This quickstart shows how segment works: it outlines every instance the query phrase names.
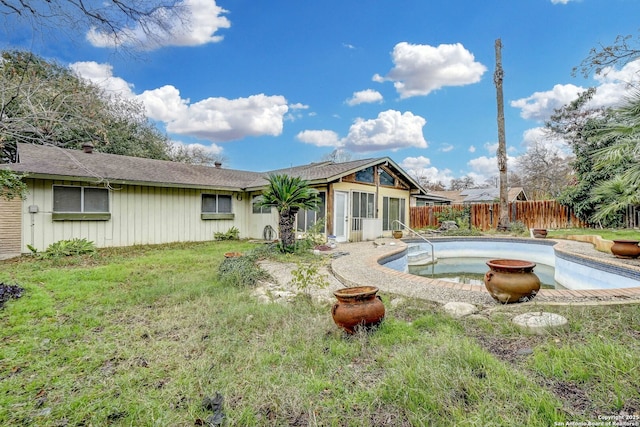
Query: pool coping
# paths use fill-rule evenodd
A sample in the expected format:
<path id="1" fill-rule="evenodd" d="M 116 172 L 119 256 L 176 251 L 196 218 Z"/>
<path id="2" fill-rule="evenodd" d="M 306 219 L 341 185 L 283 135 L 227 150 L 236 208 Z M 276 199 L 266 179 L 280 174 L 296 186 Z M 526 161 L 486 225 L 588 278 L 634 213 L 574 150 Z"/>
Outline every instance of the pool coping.
<path id="1" fill-rule="evenodd" d="M 385 266 L 380 263 L 407 250 L 407 242 L 415 239 L 400 240 L 381 238 L 374 241 L 341 244 L 337 250 L 342 255 L 332 259 L 331 268 L 336 278 L 346 286 L 375 285 L 382 291 L 444 303 L 453 301 L 484 305 L 497 305 L 484 286 L 460 284 L 415 275 L 394 270 Z M 635 304 L 640 303 L 640 287 L 588 290 L 567 290 L 541 289 L 531 302 L 517 304 L 542 305 L 586 305 Z M 583 263 L 594 263 L 617 272 L 625 271 L 634 276 L 640 276 L 640 260 L 622 260 L 595 249 L 591 243 L 560 239 L 545 239 L 534 243 L 553 246 L 557 256 Z M 532 243 L 530 238 L 503 237 L 433 237 L 428 239 L 435 242 L 439 240 L 481 240 L 520 241 Z"/>

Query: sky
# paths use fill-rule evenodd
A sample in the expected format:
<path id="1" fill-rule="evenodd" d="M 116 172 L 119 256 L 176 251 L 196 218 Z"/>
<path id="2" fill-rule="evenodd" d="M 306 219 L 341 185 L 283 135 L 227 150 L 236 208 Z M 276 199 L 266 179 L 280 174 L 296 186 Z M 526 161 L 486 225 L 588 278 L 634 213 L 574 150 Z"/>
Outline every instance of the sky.
<path id="1" fill-rule="evenodd" d="M 493 77 L 496 65 L 495 39 L 501 39 L 506 139 L 510 170 L 515 170 L 517 159 L 535 144 L 543 144 L 565 155 L 569 152 L 565 143 L 544 137 L 542 126 L 554 109 L 566 104 L 588 87 L 597 87 L 594 106 L 611 106 L 621 103 L 630 82 L 639 80 L 640 60 L 614 69 L 601 76 L 572 76 L 572 72 L 594 47 L 612 44 L 617 35 L 639 34 L 640 0 L 458 0 L 436 1 L 414 0 L 328 0 L 311 2 L 296 0 L 181 0 L 188 20 L 174 23 L 171 33 L 153 41 L 144 38 L 135 26 L 123 30 L 125 45 L 115 46 L 110 39 L 91 28 L 47 29 L 36 35 L 16 20 L 0 37 L 0 47 L 30 49 L 41 56 L 71 67 L 77 74 L 113 92 L 142 102 L 149 118 L 177 144 L 197 144 L 222 159 L 225 168 L 255 171 L 267 171 L 321 161 L 336 149 L 351 159 L 389 157 L 413 176 L 449 185 L 452 179 L 471 176 L 478 185 L 498 175 L 496 153 L 498 139 L 496 93 Z"/>

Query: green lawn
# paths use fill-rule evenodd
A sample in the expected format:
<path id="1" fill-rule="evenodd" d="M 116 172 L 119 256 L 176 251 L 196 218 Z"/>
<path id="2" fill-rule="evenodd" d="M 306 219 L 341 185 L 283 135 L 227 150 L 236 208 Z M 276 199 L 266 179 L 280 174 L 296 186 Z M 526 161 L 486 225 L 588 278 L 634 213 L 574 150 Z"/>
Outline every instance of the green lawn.
<path id="1" fill-rule="evenodd" d="M 251 289 L 219 284 L 216 272 L 225 251 L 247 251 L 254 246 L 245 242 L 212 242 L 98 251 L 98 257 L 51 260 L 24 259 L 0 262 L 0 282 L 18 284 L 27 290 L 21 298 L 9 300 L 0 312 L 0 425 L 33 426 L 205 426 L 215 412 L 202 406 L 204 398 L 221 394 L 227 426 L 279 425 L 360 426 L 448 425 L 467 426 L 548 426 L 561 421 L 598 422 L 598 415 L 640 414 L 640 310 L 637 305 L 588 307 L 495 306 L 475 317 L 453 320 L 434 303 L 398 299 L 382 293 L 388 316 L 376 332 L 344 336 L 332 322 L 329 306 L 314 304 L 301 297 L 291 304 L 260 304 L 250 295 Z M 515 315 L 528 310 L 548 310 L 568 317 L 570 328 L 540 336 L 519 331 L 509 320 Z"/>
<path id="2" fill-rule="evenodd" d="M 640 230 L 630 229 L 560 229 L 554 230 L 550 229 L 548 232 L 548 238 L 562 238 L 571 235 L 598 235 L 604 239 L 610 240 L 619 239 L 633 239 L 640 240 Z"/>

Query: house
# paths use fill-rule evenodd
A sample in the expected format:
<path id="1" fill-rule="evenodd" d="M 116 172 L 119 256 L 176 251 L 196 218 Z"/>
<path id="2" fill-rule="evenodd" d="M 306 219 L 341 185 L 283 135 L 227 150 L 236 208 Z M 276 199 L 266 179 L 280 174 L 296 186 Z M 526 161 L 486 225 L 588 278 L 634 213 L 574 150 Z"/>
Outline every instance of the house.
<path id="1" fill-rule="evenodd" d="M 3 166 L 24 174 L 30 192 L 24 201 L 0 201 L 0 214 L 12 220 L 0 223 L 0 255 L 29 253 L 29 246 L 41 251 L 56 241 L 75 238 L 85 238 L 102 247 L 212 240 L 215 232 L 227 232 L 231 227 L 237 227 L 242 238 L 262 239 L 269 229 L 277 230 L 278 219 L 277 210 L 258 206 L 259 197 L 266 186 L 268 174 L 286 174 L 303 178 L 318 190 L 322 202 L 319 211 L 300 211 L 297 217 L 297 229 L 302 233 L 322 218 L 325 223 L 324 232 L 340 242 L 366 240 L 391 234 L 392 229 L 400 227 L 397 221 L 407 224 L 411 196 L 425 195 L 423 189 L 390 158 L 364 159 L 342 163 L 322 162 L 267 172 L 256 172 L 227 169 L 218 164 L 214 167 L 99 153 L 88 147 L 84 150 L 70 150 L 52 146 L 18 144 L 18 163 Z"/>
<path id="2" fill-rule="evenodd" d="M 451 200 L 451 203 L 490 203 L 499 202 L 500 196 L 500 192 L 499 188 L 480 188 L 476 189 L 469 189 L 445 191 L 434 191 L 433 194 Z M 523 188 L 521 187 L 513 187 L 508 189 L 507 202 L 524 201 L 528 200 Z"/>

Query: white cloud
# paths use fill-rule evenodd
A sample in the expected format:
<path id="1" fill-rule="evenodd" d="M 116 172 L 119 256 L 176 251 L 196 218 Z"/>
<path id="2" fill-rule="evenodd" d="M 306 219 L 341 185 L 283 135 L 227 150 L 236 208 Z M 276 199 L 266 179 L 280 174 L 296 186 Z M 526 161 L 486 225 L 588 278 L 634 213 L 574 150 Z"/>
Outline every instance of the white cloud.
<path id="1" fill-rule="evenodd" d="M 446 86 L 462 86 L 479 82 L 482 76 L 487 69 L 483 64 L 475 61 L 474 55 L 464 48 L 462 44 L 443 44 L 436 47 L 428 45 L 418 45 L 401 42 L 396 45 L 392 53 L 392 58 L 395 66 L 386 76 L 374 75 L 373 80 L 377 82 L 394 81 L 394 86 L 402 98 L 424 95 Z"/>
<path id="2" fill-rule="evenodd" d="M 470 160 L 467 164 L 471 170 L 471 171 L 468 175 L 472 177 L 477 184 L 481 184 L 499 173 L 497 158 L 496 156 L 489 157 L 485 156 L 483 156 Z M 507 170 L 514 170 L 517 157 L 507 156 Z"/>
<path id="3" fill-rule="evenodd" d="M 222 41 L 223 36 L 214 35 L 219 29 L 231 27 L 231 22 L 225 17 L 221 15 L 228 12 L 217 5 L 215 0 L 182 0 L 175 5 L 175 10 L 179 11 L 179 16 L 165 8 L 159 8 L 153 13 L 153 17 L 165 21 L 166 27 L 161 28 L 152 26 L 145 31 L 139 21 L 134 26 L 120 29 L 115 38 L 109 33 L 103 33 L 92 27 L 87 34 L 87 40 L 96 47 L 104 47 L 131 46 L 145 50 L 151 50 L 167 46 L 195 46 Z"/>
<path id="4" fill-rule="evenodd" d="M 453 150 L 454 150 L 455 147 L 453 145 L 449 144 L 443 144 L 439 149 L 439 151 L 444 152 L 449 152 Z"/>
<path id="5" fill-rule="evenodd" d="M 594 97 L 588 104 L 588 108 L 610 107 L 619 105 L 629 90 L 630 85 L 638 83 L 640 74 L 640 59 L 625 65 L 621 70 L 610 67 L 605 68 L 601 74 L 595 77 L 598 84 Z M 586 90 L 586 88 L 569 84 L 565 85 L 557 84 L 551 90 L 543 92 L 536 92 L 531 96 L 513 101 L 509 105 L 521 109 L 521 118 L 541 121 L 547 120 L 556 109 L 560 108 L 576 99 L 578 95 Z"/>
<path id="6" fill-rule="evenodd" d="M 431 166 L 431 162 L 429 158 L 422 156 L 416 157 L 406 157 L 399 165 L 412 176 L 421 181 L 437 182 L 441 182 L 446 186 L 448 186 L 454 177 L 449 169 L 439 170 L 438 168 Z"/>
<path id="7" fill-rule="evenodd" d="M 573 0 L 551 0 L 551 3 L 554 4 L 567 4 L 571 1 L 575 1 Z"/>
<path id="8" fill-rule="evenodd" d="M 156 89 L 145 91 L 137 97 L 145 106 L 147 114 L 151 119 L 167 122 L 176 120 L 188 113 L 188 108 L 189 99 L 181 99 L 180 92 L 173 85 L 166 85 Z"/>
<path id="9" fill-rule="evenodd" d="M 302 142 L 320 147 L 341 147 L 342 143 L 337 133 L 333 131 L 329 130 L 307 130 L 300 132 L 296 135 L 296 139 Z"/>
<path id="10" fill-rule="evenodd" d="M 469 145 L 468 152 L 473 153 L 475 153 L 476 149 L 477 148 L 473 145 L 471 145 L 470 147 Z"/>
<path id="11" fill-rule="evenodd" d="M 362 91 L 354 92 L 352 97 L 345 102 L 349 105 L 352 106 L 364 103 L 371 103 L 380 102 L 383 100 L 383 96 L 377 91 L 371 89 L 367 89 Z"/>
<path id="12" fill-rule="evenodd" d="M 556 84 L 551 91 L 541 92 L 536 92 L 532 95 L 526 98 L 522 98 L 511 102 L 510 106 L 521 109 L 520 116 L 525 119 L 529 119 L 539 121 L 543 121 L 549 118 L 556 108 L 558 109 L 576 99 L 578 95 L 586 89 L 572 84 L 564 85 Z"/>
<path id="13" fill-rule="evenodd" d="M 133 89 L 133 85 L 118 77 L 113 77 L 113 67 L 109 64 L 101 64 L 91 61 L 85 62 L 77 62 L 69 65 L 70 68 L 75 74 L 84 79 L 93 83 L 101 88 L 108 94 L 119 94 L 126 98 L 130 98 L 134 96 Z"/>
<path id="14" fill-rule="evenodd" d="M 181 141 L 176 140 L 172 140 L 171 143 L 174 147 L 184 147 L 189 150 L 201 150 L 215 157 L 221 155 L 223 151 L 223 147 L 215 144 L 207 145 L 196 143 L 185 143 Z"/>
<path id="15" fill-rule="evenodd" d="M 287 101 L 283 96 L 269 96 L 261 94 L 242 98 L 233 99 L 221 98 L 209 98 L 190 104 L 167 122 L 167 132 L 190 135 L 216 142 L 222 142 L 241 139 L 250 136 L 268 135 L 275 136 L 282 134 L 284 117 L 288 110 Z"/>
<path id="16" fill-rule="evenodd" d="M 349 132 L 344 141 L 345 148 L 355 152 L 368 152 L 382 150 L 396 150 L 409 147 L 426 148 L 427 144 L 422 132 L 422 128 L 426 124 L 426 120 L 409 112 L 402 113 L 394 110 L 388 110 L 380 113 L 376 119 L 366 120 L 359 118 L 351 125 Z"/>

